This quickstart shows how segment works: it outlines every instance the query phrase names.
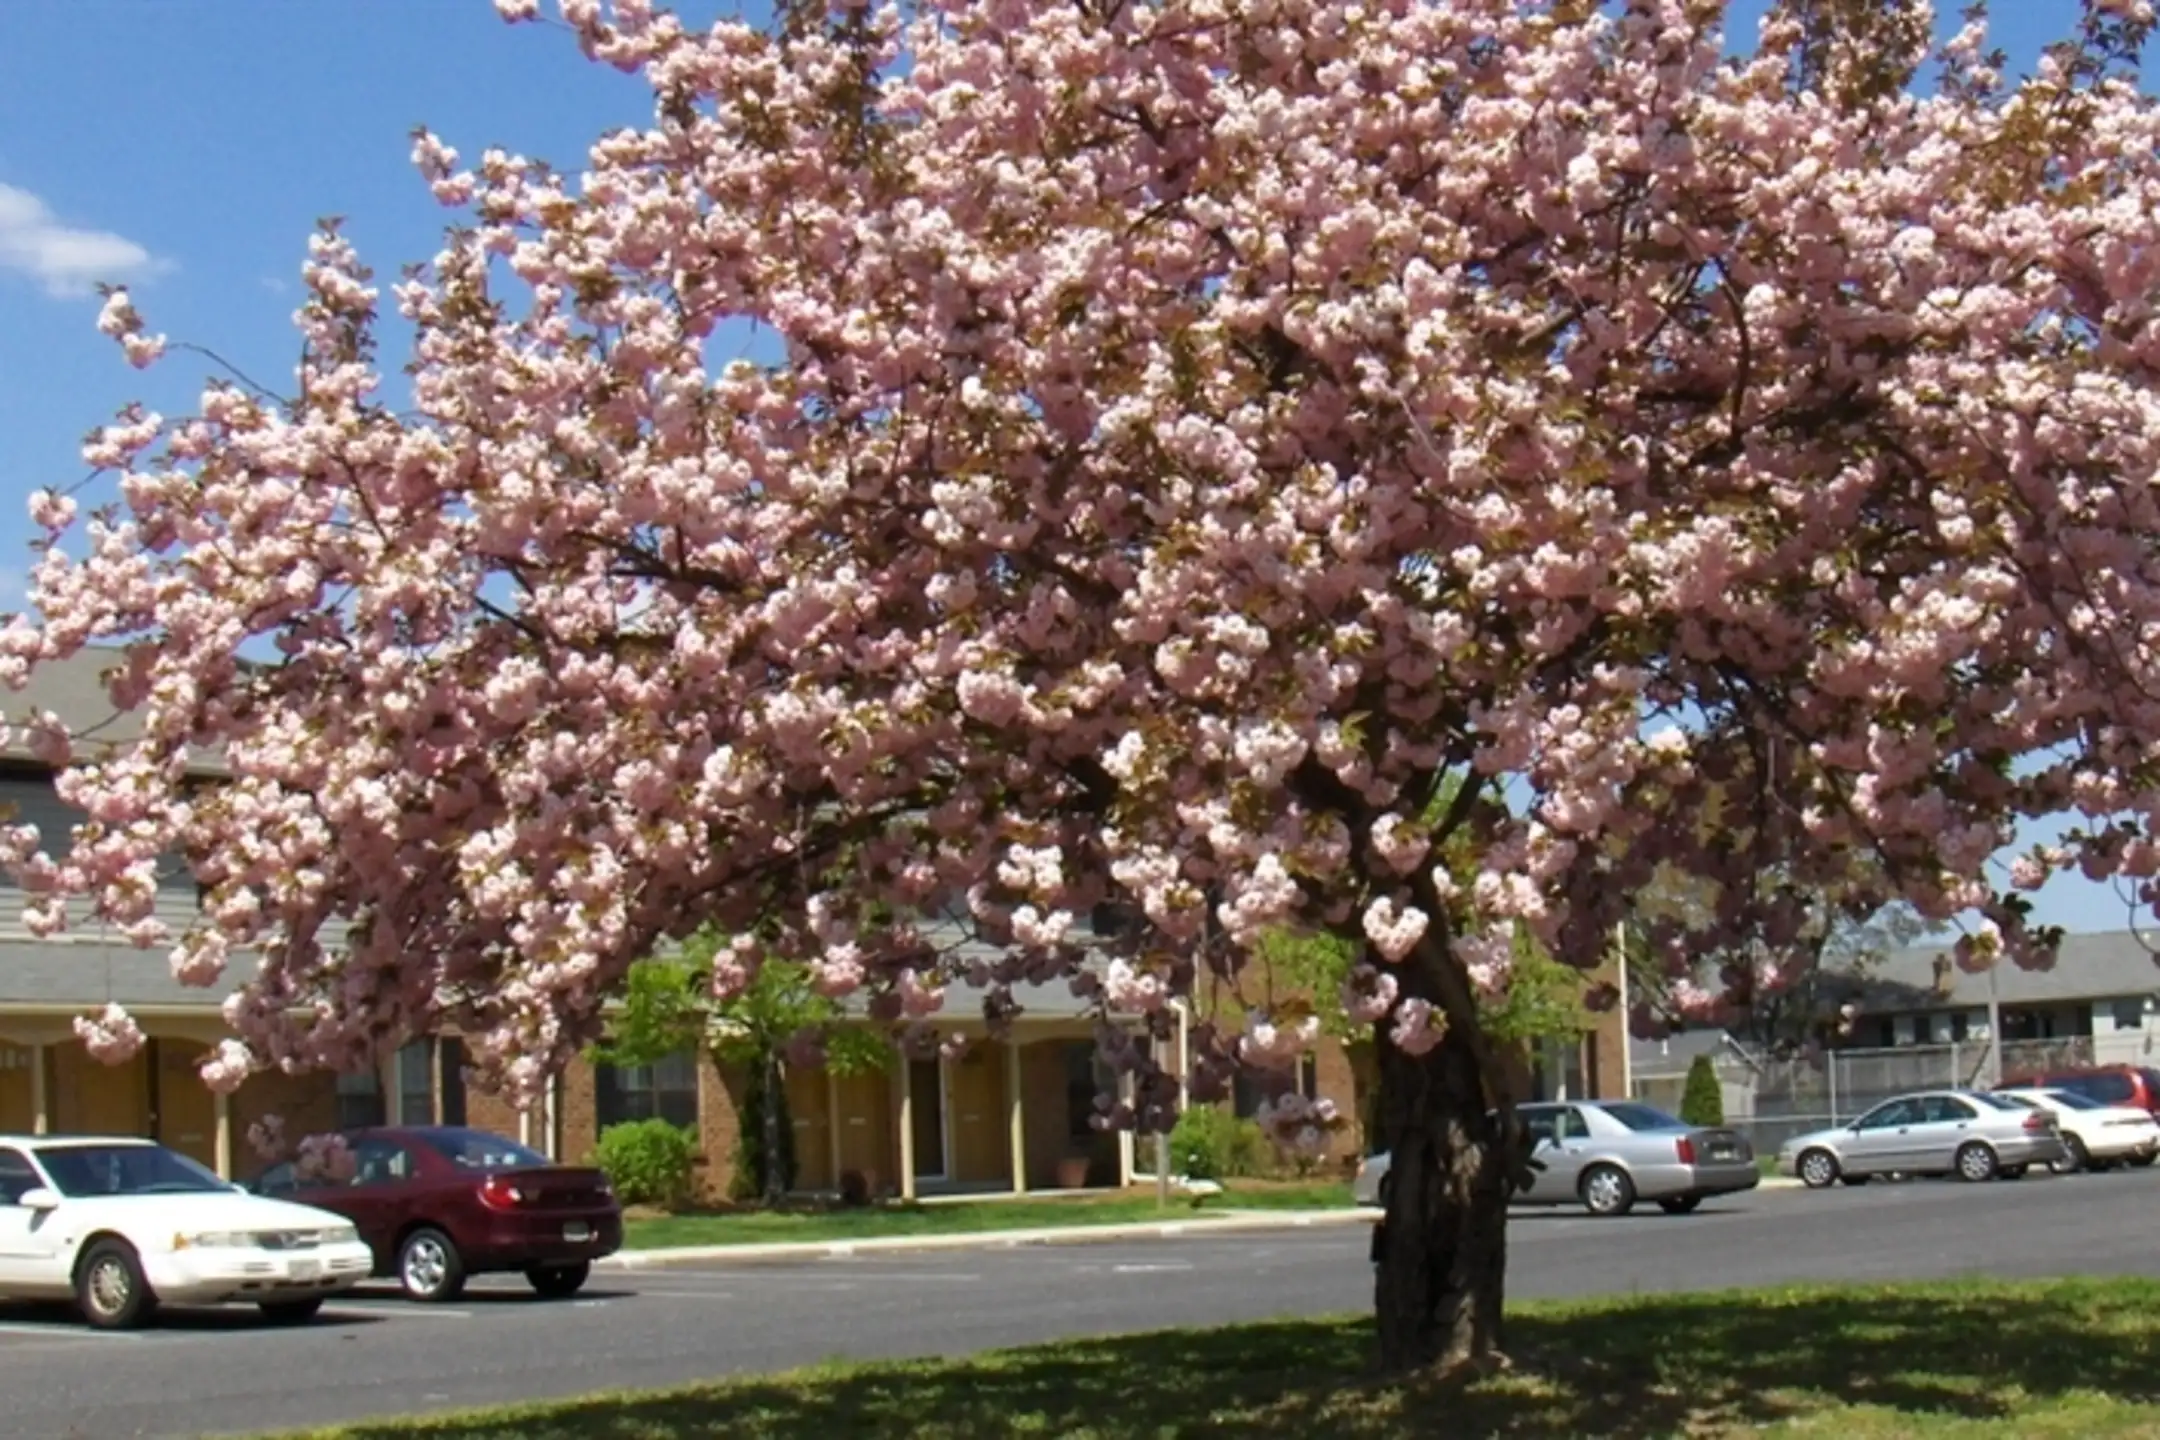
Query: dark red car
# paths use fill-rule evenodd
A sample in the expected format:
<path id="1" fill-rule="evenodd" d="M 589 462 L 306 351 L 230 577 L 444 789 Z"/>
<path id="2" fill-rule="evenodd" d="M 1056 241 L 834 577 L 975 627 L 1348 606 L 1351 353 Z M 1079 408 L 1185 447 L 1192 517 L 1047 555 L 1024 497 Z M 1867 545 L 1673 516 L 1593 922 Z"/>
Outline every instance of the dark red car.
<path id="1" fill-rule="evenodd" d="M 409 1297 L 422 1302 L 446 1302 L 460 1294 L 469 1275 L 492 1272 L 522 1272 L 537 1293 L 550 1298 L 571 1296 L 586 1283 L 592 1263 L 622 1246 L 622 1211 L 604 1175 L 598 1169 L 559 1166 L 533 1150 L 485 1131 L 456 1127 L 395 1127 L 343 1132 L 357 1166 L 350 1183 L 297 1178 L 291 1163 L 271 1167 L 252 1186 L 257 1193 L 295 1200 L 350 1218 L 375 1254 L 375 1274 L 396 1277 Z"/>

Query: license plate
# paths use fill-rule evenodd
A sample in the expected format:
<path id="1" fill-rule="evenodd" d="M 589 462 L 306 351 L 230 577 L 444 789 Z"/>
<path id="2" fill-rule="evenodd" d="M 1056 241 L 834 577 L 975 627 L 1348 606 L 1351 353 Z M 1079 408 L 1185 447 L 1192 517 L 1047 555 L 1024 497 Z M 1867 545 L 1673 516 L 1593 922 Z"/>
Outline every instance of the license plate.
<path id="1" fill-rule="evenodd" d="M 319 1275 L 321 1267 L 318 1260 L 310 1258 L 290 1261 L 289 1272 L 290 1277 L 297 1280 L 313 1279 Z"/>
<path id="2" fill-rule="evenodd" d="M 1737 1153 L 1732 1147 L 1713 1147 L 1710 1151 L 1711 1158 L 1719 1160 L 1732 1160 L 1737 1158 Z"/>
<path id="3" fill-rule="evenodd" d="M 565 1224 L 562 1235 L 567 1242 L 584 1242 L 592 1239 L 592 1230 L 590 1224 L 579 1222 Z"/>

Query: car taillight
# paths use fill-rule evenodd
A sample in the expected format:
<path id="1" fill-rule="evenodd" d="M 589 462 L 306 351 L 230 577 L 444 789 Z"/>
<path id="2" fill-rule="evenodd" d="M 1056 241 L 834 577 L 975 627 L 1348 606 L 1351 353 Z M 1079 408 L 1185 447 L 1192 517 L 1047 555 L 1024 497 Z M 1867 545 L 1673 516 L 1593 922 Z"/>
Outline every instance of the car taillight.
<path id="1" fill-rule="evenodd" d="M 497 1209 L 509 1209 L 523 1203 L 528 1197 L 526 1191 L 505 1177 L 491 1176 L 480 1185 L 479 1196 L 484 1204 Z"/>
<path id="2" fill-rule="evenodd" d="M 1693 1165 L 1696 1161 L 1695 1148 L 1691 1137 L 1683 1136 L 1676 1139 L 1676 1155 L 1678 1163 L 1685 1165 Z"/>
<path id="3" fill-rule="evenodd" d="M 2023 1122 L 2023 1129 L 2027 1131 L 2043 1131 L 2053 1128 L 2052 1118 L 2041 1113 L 2035 1112 L 2027 1115 Z"/>

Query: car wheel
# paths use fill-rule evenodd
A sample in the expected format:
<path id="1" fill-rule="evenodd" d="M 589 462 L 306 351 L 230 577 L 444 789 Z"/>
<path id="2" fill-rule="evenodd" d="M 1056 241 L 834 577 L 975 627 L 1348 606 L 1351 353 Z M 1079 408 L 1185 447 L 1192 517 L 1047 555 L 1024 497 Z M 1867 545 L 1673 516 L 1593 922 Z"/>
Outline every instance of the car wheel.
<path id="1" fill-rule="evenodd" d="M 567 1298 L 577 1293 L 587 1282 L 592 1268 L 587 1261 L 564 1265 L 535 1266 L 527 1269 L 525 1275 L 533 1290 L 543 1298 L 556 1299 Z"/>
<path id="2" fill-rule="evenodd" d="M 1970 1142 L 1958 1149 L 1955 1156 L 1956 1172 L 1962 1180 L 1978 1183 L 1994 1179 L 2001 1172 L 1996 1153 L 1984 1143 Z"/>
<path id="3" fill-rule="evenodd" d="M 1579 1197 L 1591 1214 L 1603 1217 L 1618 1217 L 1629 1213 L 1635 1201 L 1635 1189 L 1629 1176 L 1615 1165 L 1597 1163 L 1585 1171 L 1579 1183 Z"/>
<path id="4" fill-rule="evenodd" d="M 407 1236 L 400 1248 L 398 1258 L 398 1277 L 405 1294 L 411 1299 L 424 1303 L 440 1303 L 455 1299 L 463 1290 L 466 1270 L 454 1244 L 441 1230 L 423 1227 Z"/>
<path id="5" fill-rule="evenodd" d="M 1691 1213 L 1701 1204 L 1703 1197 L 1699 1195 L 1687 1195 L 1662 1198 L 1657 1202 L 1660 1208 L 1669 1214 L 1679 1215 Z"/>
<path id="6" fill-rule="evenodd" d="M 96 1242 L 87 1249 L 77 1266 L 75 1287 L 78 1306 L 91 1327 L 114 1330 L 133 1328 L 147 1321 L 157 1302 L 144 1276 L 137 1252 L 122 1240 L 108 1239 Z"/>
<path id="7" fill-rule="evenodd" d="M 324 1297 L 314 1296 L 298 1299 L 259 1302 L 259 1310 L 264 1319 L 270 1323 L 280 1325 L 293 1325 L 307 1322 L 316 1316 L 325 1303 Z"/>
<path id="8" fill-rule="evenodd" d="M 2089 1152 L 2080 1138 L 2073 1134 L 2064 1134 L 2061 1142 L 2064 1153 L 2062 1158 L 2049 1164 L 2050 1170 L 2059 1175 L 2074 1173 L 2083 1170 L 2094 1168 Z"/>
<path id="9" fill-rule="evenodd" d="M 1828 1150 L 1812 1149 L 1805 1152 L 1799 1157 L 1796 1168 L 1799 1177 L 1808 1188 L 1826 1188 L 1838 1179 L 1840 1167 L 1836 1159 Z"/>

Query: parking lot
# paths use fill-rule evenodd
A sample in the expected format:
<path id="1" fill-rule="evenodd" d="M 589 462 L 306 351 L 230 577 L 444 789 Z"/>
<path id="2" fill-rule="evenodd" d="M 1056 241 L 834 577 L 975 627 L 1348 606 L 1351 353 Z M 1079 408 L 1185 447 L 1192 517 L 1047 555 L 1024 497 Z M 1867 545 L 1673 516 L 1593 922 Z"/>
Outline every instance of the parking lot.
<path id="1" fill-rule="evenodd" d="M 60 1312 L 0 1308 L 0 1437 L 98 1437 L 228 1434 L 781 1369 L 828 1359 L 957 1354 L 1069 1336 L 1364 1309 L 1371 1297 L 1362 1226 L 1152 1241 L 1027 1247 L 600 1275 L 577 1301 L 537 1302 L 518 1281 L 481 1281 L 458 1305 L 426 1309 L 374 1290 L 336 1304 L 304 1328 L 264 1328 L 249 1309 L 169 1314 L 148 1331 L 112 1336 L 90 1332 Z M 2160 1193 L 2160 1170 L 1978 1185 L 1926 1182 L 1813 1192 L 1773 1189 L 1715 1203 L 1686 1218 L 1642 1210 L 1623 1220 L 1595 1220 L 1574 1211 L 1520 1212 L 1511 1230 L 1511 1292 L 1520 1299 L 1706 1288 L 1804 1280 L 1857 1281 L 1963 1275 L 2160 1274 L 2160 1248 L 2144 1243 Z"/>

